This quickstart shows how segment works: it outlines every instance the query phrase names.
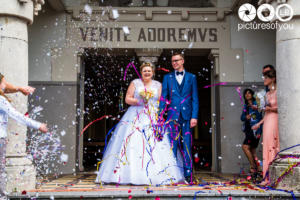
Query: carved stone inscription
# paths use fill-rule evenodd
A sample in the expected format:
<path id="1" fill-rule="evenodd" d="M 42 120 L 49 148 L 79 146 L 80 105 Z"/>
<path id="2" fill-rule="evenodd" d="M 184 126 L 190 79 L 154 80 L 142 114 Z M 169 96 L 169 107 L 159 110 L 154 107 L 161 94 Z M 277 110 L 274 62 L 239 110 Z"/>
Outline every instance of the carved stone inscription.
<path id="1" fill-rule="evenodd" d="M 78 30 L 80 34 L 82 41 L 105 42 L 159 42 L 211 42 L 213 43 L 218 42 L 218 28 L 149 28 L 144 28 L 134 29 L 134 34 L 129 26 L 124 33 L 124 29 L 119 27 L 112 28 L 102 27 L 79 27 Z"/>

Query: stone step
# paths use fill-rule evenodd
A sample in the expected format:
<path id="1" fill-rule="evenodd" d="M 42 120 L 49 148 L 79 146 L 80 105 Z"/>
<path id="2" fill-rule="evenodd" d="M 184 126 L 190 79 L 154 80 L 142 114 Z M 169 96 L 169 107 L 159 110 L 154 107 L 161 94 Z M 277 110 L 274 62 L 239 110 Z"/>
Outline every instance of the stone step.
<path id="1" fill-rule="evenodd" d="M 89 200 L 104 199 L 134 199 L 149 200 L 180 199 L 198 199 L 205 200 L 203 199 L 216 200 L 239 200 L 258 199 L 256 200 L 265 199 L 271 199 L 273 200 L 278 199 L 282 200 L 289 199 L 294 199 L 290 193 L 279 191 L 254 191 L 226 190 L 222 190 L 217 191 L 213 190 L 201 190 L 197 191 L 192 188 L 189 190 L 171 190 L 166 191 L 160 190 L 159 191 L 155 190 L 148 193 L 144 190 L 126 191 L 95 191 L 83 192 L 79 191 L 61 192 L 39 192 L 41 193 L 30 192 L 25 195 L 15 194 L 10 195 L 8 198 L 12 200 L 17 199 L 49 199 L 53 200 L 61 199 L 65 200 L 68 199 L 72 200 L 83 199 Z M 295 198 L 298 199 L 300 198 L 300 193 L 295 193 Z"/>
<path id="2" fill-rule="evenodd" d="M 103 185 L 95 183 L 96 174 L 92 173 L 83 173 L 75 175 L 71 174 L 58 177 L 51 177 L 40 180 L 35 190 L 12 193 L 9 196 L 10 199 L 70 199 L 74 200 L 79 199 L 144 199 L 159 200 L 166 199 L 210 199 L 221 200 L 240 199 L 244 200 L 251 199 L 293 199 L 292 195 L 288 192 L 272 190 L 267 190 L 246 180 L 245 177 L 231 175 L 211 173 L 200 173 L 196 174 L 195 179 L 196 183 L 192 185 L 181 184 L 162 186 L 149 186 L 106 184 Z M 300 193 L 294 192 L 295 197 L 300 199 Z"/>

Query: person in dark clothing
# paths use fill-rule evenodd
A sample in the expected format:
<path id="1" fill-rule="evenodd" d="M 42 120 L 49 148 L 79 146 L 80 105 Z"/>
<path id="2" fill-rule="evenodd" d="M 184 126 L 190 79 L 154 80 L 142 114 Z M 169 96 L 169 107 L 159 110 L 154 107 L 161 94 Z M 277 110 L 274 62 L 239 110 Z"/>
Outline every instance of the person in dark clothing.
<path id="1" fill-rule="evenodd" d="M 254 91 L 250 89 L 245 89 L 243 93 L 244 100 L 245 102 L 242 113 L 241 118 L 242 121 L 244 122 L 243 127 L 243 132 L 245 133 L 245 137 L 242 148 L 245 154 L 249 161 L 250 165 L 250 170 L 251 176 L 255 179 L 258 174 L 261 170 L 259 164 L 257 164 L 257 160 L 256 149 L 259 143 L 260 138 L 262 133 L 262 125 L 259 129 L 255 130 L 252 130 L 251 127 L 258 123 L 262 118 L 262 114 L 258 111 L 257 106 L 257 104 L 254 97 Z"/>

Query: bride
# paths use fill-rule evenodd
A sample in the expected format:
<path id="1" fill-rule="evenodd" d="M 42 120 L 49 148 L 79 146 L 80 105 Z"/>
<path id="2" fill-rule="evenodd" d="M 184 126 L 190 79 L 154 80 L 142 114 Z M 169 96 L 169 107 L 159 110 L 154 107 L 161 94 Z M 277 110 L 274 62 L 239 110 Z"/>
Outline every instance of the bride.
<path id="1" fill-rule="evenodd" d="M 161 83 L 152 79 L 154 74 L 154 67 L 149 63 L 145 63 L 139 68 L 143 79 L 136 79 L 131 82 L 127 91 L 125 102 L 131 105 L 118 124 L 108 144 L 95 181 L 97 183 L 112 183 L 123 184 L 146 185 L 156 185 L 156 186 L 176 183 L 184 180 L 182 170 L 178 165 L 172 151 L 168 136 L 164 136 L 162 140 L 156 138 L 154 128 L 156 123 L 158 107 L 161 91 Z"/>

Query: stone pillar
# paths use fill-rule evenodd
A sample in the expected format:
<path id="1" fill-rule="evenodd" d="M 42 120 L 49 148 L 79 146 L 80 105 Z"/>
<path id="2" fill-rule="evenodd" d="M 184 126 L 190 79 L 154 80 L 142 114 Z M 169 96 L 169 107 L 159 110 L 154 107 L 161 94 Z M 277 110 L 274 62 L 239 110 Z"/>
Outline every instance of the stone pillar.
<path id="1" fill-rule="evenodd" d="M 44 2 L 43 0 L 0 0 L 0 72 L 3 73 L 8 81 L 15 85 L 28 85 L 28 37 L 27 26 L 33 22 L 33 15 L 36 15 Z M 6 159 L 7 183 L 6 189 L 8 193 L 15 191 L 19 192 L 25 190 L 34 189 L 36 181 L 36 173 L 31 161 L 27 158 L 26 149 L 26 127 L 20 125 L 10 118 L 8 126 L 8 141 Z M 13 99 L 13 104 L 18 111 L 25 113 L 27 109 L 27 98 L 20 94 L 14 94 L 9 96 Z"/>
<path id="2" fill-rule="evenodd" d="M 160 55 L 161 55 L 162 51 L 161 49 L 137 49 L 135 50 L 141 64 L 144 62 L 149 62 L 153 64 L 155 66 L 157 62 Z"/>
<path id="3" fill-rule="evenodd" d="M 286 2 L 291 5 L 294 12 L 294 16 L 292 20 L 284 23 L 293 26 L 293 29 L 283 30 L 285 29 L 277 30 L 276 45 L 276 58 L 277 80 L 277 95 L 278 101 L 279 123 L 280 149 L 282 150 L 295 145 L 300 144 L 300 116 L 299 118 L 300 110 L 300 105 L 299 101 L 300 97 L 300 59 L 299 55 L 300 39 L 300 7 L 299 0 L 290 0 Z M 270 167 L 270 176 L 273 183 L 281 176 L 284 171 L 290 169 L 292 165 L 300 162 L 300 154 L 295 151 L 299 152 L 300 148 L 298 147 L 286 151 L 279 155 L 284 159 L 282 159 L 276 162 Z M 300 166 L 293 169 L 277 186 L 279 188 L 296 189 L 300 190 L 299 181 L 300 183 Z M 275 2 L 273 5 L 278 6 L 281 4 Z M 278 21 L 279 24 L 283 25 L 283 22 Z M 284 158 L 285 157 L 294 157 L 292 158 Z"/>
<path id="4" fill-rule="evenodd" d="M 212 137 L 212 164 L 211 171 L 216 172 L 220 172 L 221 161 L 222 160 L 218 159 L 218 155 L 220 155 L 220 149 L 218 143 L 219 134 L 218 129 L 218 123 L 220 120 L 220 116 L 219 101 L 218 103 L 217 98 L 219 91 L 219 87 L 211 87 L 211 102 L 212 100 L 211 107 L 211 113 L 212 111 L 211 119 L 212 125 L 211 129 Z M 219 78 L 219 49 L 211 49 L 211 51 L 209 55 L 209 59 L 213 62 L 211 63 L 213 67 L 211 71 L 211 83 L 212 85 L 217 83 Z"/>
<path id="5" fill-rule="evenodd" d="M 141 56 L 140 58 L 139 56 L 139 61 L 142 63 L 147 62 L 152 63 L 150 64 L 155 65 L 157 63 L 158 59 L 158 57 L 152 56 Z"/>

